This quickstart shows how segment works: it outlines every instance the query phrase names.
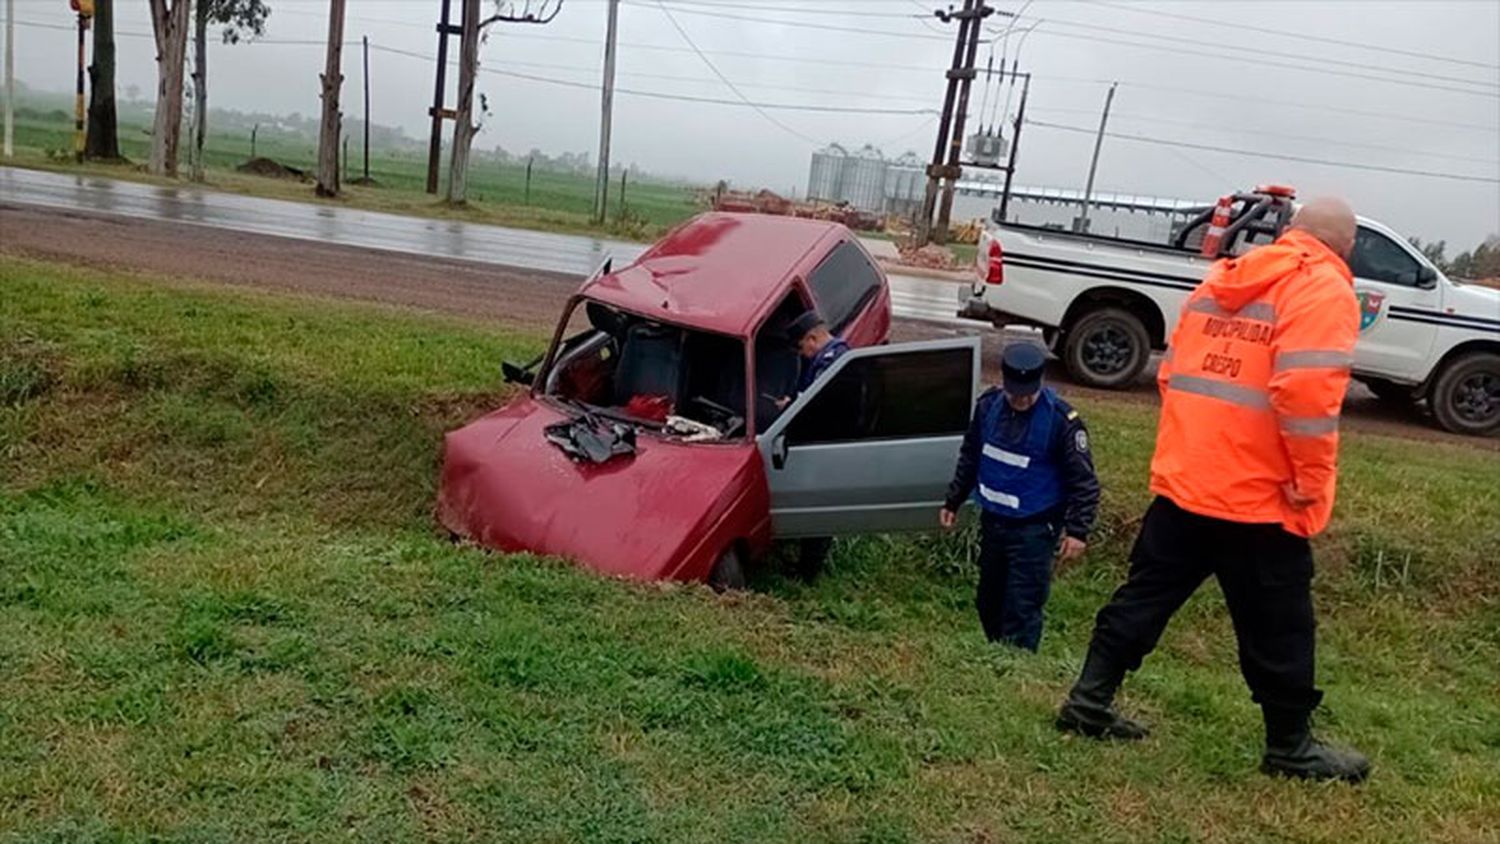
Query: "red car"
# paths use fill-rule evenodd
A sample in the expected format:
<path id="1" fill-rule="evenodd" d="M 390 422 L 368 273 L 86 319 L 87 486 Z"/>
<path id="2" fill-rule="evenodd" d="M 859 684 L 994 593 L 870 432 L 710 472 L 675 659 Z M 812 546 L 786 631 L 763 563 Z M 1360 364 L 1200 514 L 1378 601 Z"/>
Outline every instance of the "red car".
<path id="1" fill-rule="evenodd" d="M 742 585 L 744 564 L 779 539 L 820 539 L 844 533 L 932 527 L 972 407 L 979 370 L 977 339 L 887 345 L 892 303 L 886 278 L 852 232 L 836 223 L 773 216 L 709 213 L 680 226 L 627 267 L 613 271 L 607 263 L 572 296 L 546 355 L 526 367 L 506 364 L 506 378 L 530 388 L 507 406 L 445 436 L 438 517 L 451 532 L 492 548 L 562 556 L 607 574 L 649 579 L 707 580 L 720 588 Z M 800 357 L 785 335 L 788 322 L 813 306 L 853 347 L 810 388 L 796 396 Z M 796 397 L 783 411 L 776 399 Z"/>

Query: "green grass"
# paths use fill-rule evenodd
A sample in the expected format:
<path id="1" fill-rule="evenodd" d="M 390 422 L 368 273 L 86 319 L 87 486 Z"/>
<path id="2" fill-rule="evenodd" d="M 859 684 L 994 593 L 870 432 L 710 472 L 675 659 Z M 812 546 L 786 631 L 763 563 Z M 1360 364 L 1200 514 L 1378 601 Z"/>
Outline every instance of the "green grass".
<path id="1" fill-rule="evenodd" d="M 692 187 L 652 180 L 626 183 L 626 213 L 621 216 L 619 175 L 612 181 L 610 218 L 602 227 L 593 223 L 594 176 L 534 169 L 527 194 L 525 165 L 501 165 L 476 158 L 469 171 L 470 202 L 456 208 L 425 192 L 427 158 L 425 152 L 371 148 L 371 176 L 376 186 L 346 185 L 343 197 L 335 200 L 317 200 L 310 183 L 241 174 L 233 169 L 250 158 L 251 145 L 248 132 L 210 128 L 205 144 L 206 186 L 233 192 L 310 202 L 328 202 L 367 209 L 557 231 L 593 233 L 647 241 L 700 211 Z M 76 163 L 58 151 L 72 151 L 73 117 L 48 100 L 20 109 L 16 125 L 17 158 L 11 163 L 40 169 L 91 173 L 158 183 L 177 183 L 148 176 L 140 165 L 149 157 L 149 120 L 128 111 L 121 116 L 119 135 L 122 155 L 136 164 Z M 258 135 L 255 154 L 312 173 L 316 171 L 316 143 L 267 129 Z M 351 139 L 349 177 L 361 176 L 363 162 L 356 142 Z M 188 174 L 185 134 L 181 173 Z M 445 185 L 448 171 L 445 158 L 440 172 Z"/>
<path id="2" fill-rule="evenodd" d="M 1084 402 L 1106 486 L 1103 535 L 1084 564 L 1058 580 L 1039 657 L 987 646 L 971 610 L 972 571 L 961 540 L 875 537 L 839 543 L 826 576 L 809 586 L 762 571 L 754 592 L 720 598 L 702 587 L 631 584 L 596 577 L 556 562 L 453 546 L 429 521 L 440 432 L 499 402 L 497 361 L 537 351 L 542 340 L 420 314 L 0 259 L 0 841 L 504 840 L 515 841 L 1484 841 L 1500 835 L 1500 609 L 1494 551 L 1500 530 L 1500 463 L 1492 452 L 1354 434 L 1346 438 L 1340 515 L 1319 549 L 1321 725 L 1372 754 L 1377 772 L 1364 788 L 1274 782 L 1257 774 L 1258 718 L 1236 673 L 1230 629 L 1217 591 L 1209 587 L 1185 608 L 1146 667 L 1130 680 L 1124 705 L 1156 726 L 1141 746 L 1100 745 L 1058 737 L 1049 718 L 1077 668 L 1093 614 L 1119 579 L 1133 518 L 1141 512 L 1154 420 L 1149 408 Z"/>

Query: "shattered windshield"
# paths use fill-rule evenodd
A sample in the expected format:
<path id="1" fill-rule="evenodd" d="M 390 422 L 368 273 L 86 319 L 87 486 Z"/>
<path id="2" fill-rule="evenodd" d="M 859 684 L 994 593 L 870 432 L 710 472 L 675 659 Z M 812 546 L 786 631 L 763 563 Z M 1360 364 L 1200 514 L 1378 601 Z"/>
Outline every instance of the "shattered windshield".
<path id="1" fill-rule="evenodd" d="M 575 408 L 581 414 L 642 426 L 686 441 L 710 441 L 742 437 L 745 433 L 746 372 L 744 342 L 734 338 L 653 321 L 592 301 L 578 300 L 569 308 L 563 341 L 542 385 L 544 394 Z"/>

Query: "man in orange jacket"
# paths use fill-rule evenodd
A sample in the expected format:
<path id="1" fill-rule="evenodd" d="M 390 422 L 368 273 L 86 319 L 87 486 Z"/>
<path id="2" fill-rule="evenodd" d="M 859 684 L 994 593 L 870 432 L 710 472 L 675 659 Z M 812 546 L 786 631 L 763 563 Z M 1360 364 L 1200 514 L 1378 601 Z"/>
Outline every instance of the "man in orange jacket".
<path id="1" fill-rule="evenodd" d="M 1147 730 L 1116 712 L 1112 700 L 1124 676 L 1152 651 L 1171 617 L 1210 574 L 1218 578 L 1235 628 L 1242 672 L 1264 716 L 1267 743 L 1261 770 L 1305 778 L 1361 781 L 1369 772 L 1369 761 L 1356 752 L 1336 749 L 1312 738 L 1308 718 L 1322 698 L 1314 683 L 1314 615 L 1310 591 L 1313 563 L 1308 539 L 1326 527 L 1334 503 L 1339 412 L 1347 388 L 1360 316 L 1346 259 L 1353 246 L 1357 222 L 1350 208 L 1339 199 L 1315 199 L 1299 209 L 1289 230 L 1274 243 L 1215 264 L 1184 306 L 1158 376 L 1163 401 L 1150 487 L 1157 496 L 1145 515 L 1132 553 L 1129 577 L 1100 612 L 1082 673 L 1059 712 L 1058 728 L 1094 737 L 1139 739 Z"/>

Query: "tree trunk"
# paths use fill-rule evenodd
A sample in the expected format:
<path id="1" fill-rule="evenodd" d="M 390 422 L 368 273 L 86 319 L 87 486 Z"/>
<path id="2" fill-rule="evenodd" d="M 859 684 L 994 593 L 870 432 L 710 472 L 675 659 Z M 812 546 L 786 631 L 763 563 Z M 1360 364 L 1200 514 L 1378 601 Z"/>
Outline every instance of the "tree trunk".
<path id="1" fill-rule="evenodd" d="M 206 93 L 207 63 L 207 52 L 206 48 L 209 11 L 209 0 L 195 0 L 195 30 L 194 34 L 195 54 L 195 63 L 193 79 L 194 89 L 194 114 L 195 122 L 191 173 L 193 181 L 204 182 L 204 168 L 203 153 L 206 130 L 207 98 Z"/>
<path id="2" fill-rule="evenodd" d="M 447 199 L 450 203 L 462 203 L 466 201 L 467 169 L 472 142 L 476 131 L 472 118 L 475 81 L 478 65 L 480 0 L 463 0 L 462 32 L 460 50 L 460 73 L 454 135 L 450 159 L 450 171 Z"/>
<path id="3" fill-rule="evenodd" d="M 341 71 L 341 52 L 344 26 L 345 0 L 330 0 L 330 18 L 325 71 L 321 77 L 323 106 L 320 130 L 316 193 L 320 196 L 333 197 L 339 194 L 339 161 L 338 148 L 341 132 L 341 119 L 339 97 L 343 77 Z"/>
<path id="4" fill-rule="evenodd" d="M 115 50 L 113 20 L 113 0 L 96 0 L 95 7 L 93 45 L 93 62 L 90 66 L 91 94 L 88 116 L 85 154 L 87 158 L 116 160 L 121 158 L 118 144 L 117 115 L 115 93 Z"/>
<path id="5" fill-rule="evenodd" d="M 148 171 L 158 176 L 176 176 L 183 101 L 184 67 L 188 29 L 189 0 L 172 0 L 170 7 L 167 0 L 149 0 L 157 53 L 158 89 Z"/>

